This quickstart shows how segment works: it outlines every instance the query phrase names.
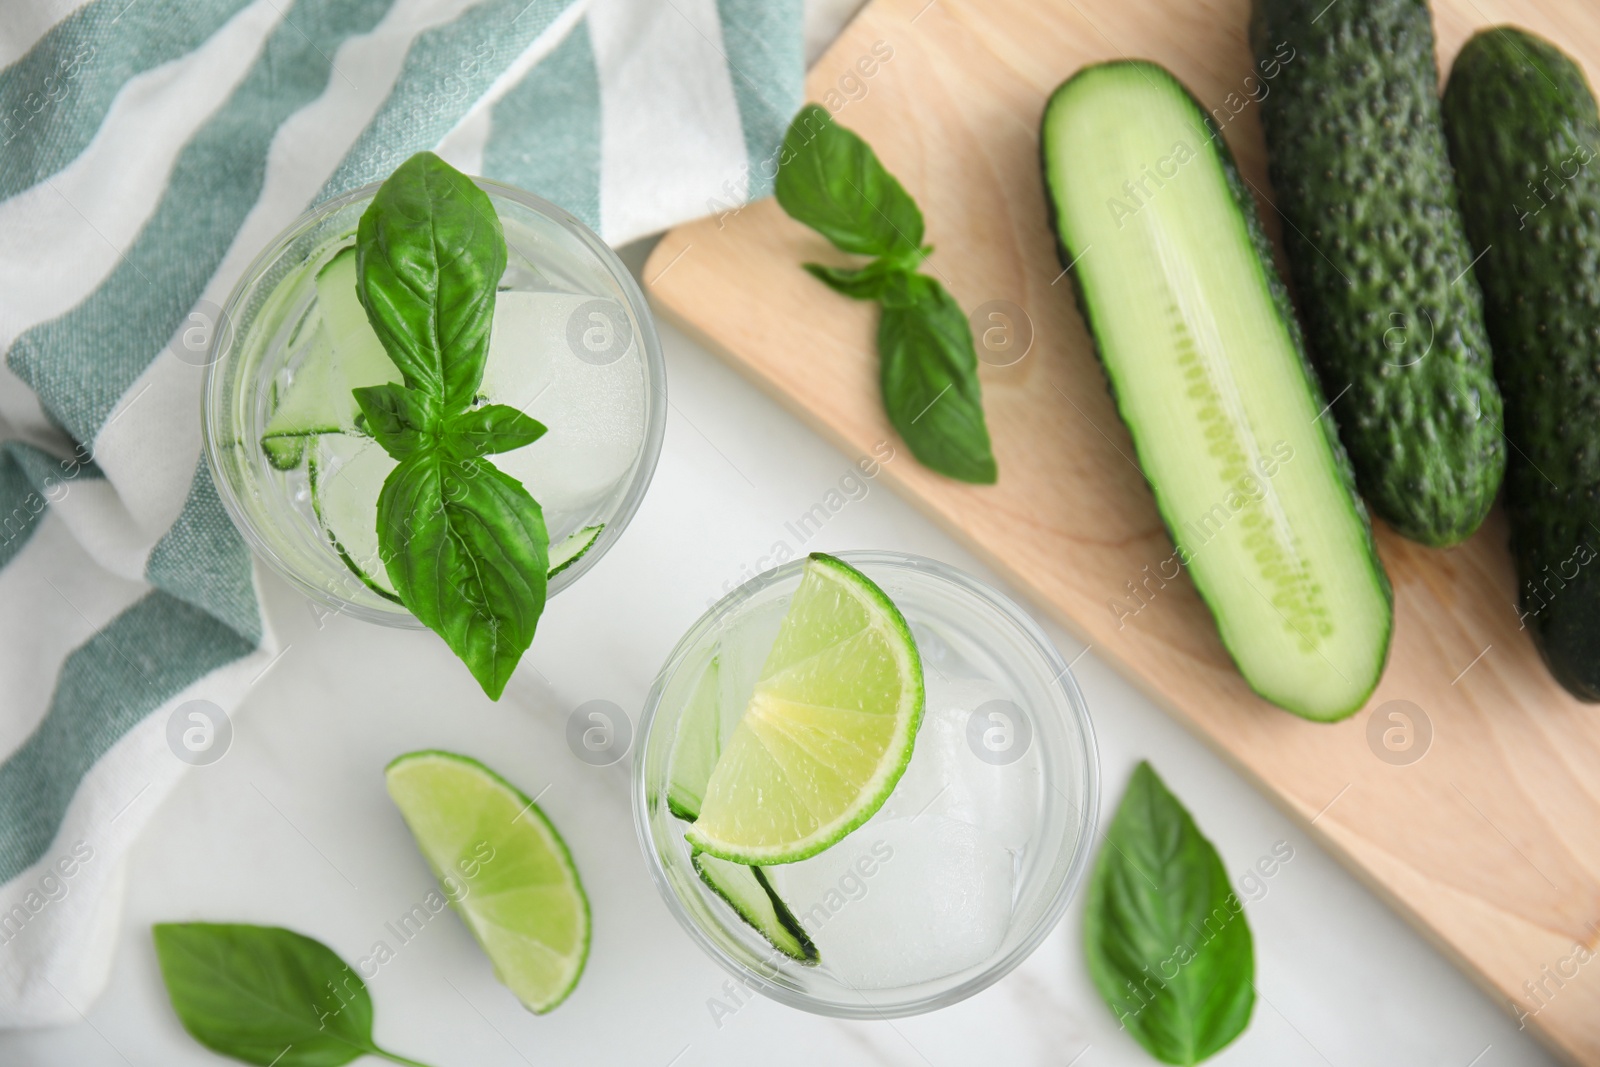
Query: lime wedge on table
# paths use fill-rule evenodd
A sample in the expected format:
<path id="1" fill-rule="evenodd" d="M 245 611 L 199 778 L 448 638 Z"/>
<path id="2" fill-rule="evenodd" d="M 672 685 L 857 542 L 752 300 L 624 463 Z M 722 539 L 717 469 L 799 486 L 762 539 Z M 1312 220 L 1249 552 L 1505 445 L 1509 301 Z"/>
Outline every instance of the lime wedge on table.
<path id="1" fill-rule="evenodd" d="M 558 1005 L 574 989 L 586 961 L 590 938 L 590 908 L 574 865 L 562 838 L 534 802 L 475 759 L 444 752 L 422 751 L 399 757 L 386 768 L 387 787 L 431 869 L 451 891 L 452 903 L 492 963 L 497 977 L 533 1012 L 543 1014 Z"/>
<path id="2" fill-rule="evenodd" d="M 685 835 L 694 848 L 737 864 L 768 865 L 801 860 L 823 851 L 870 818 L 884 803 L 908 764 L 925 706 L 921 661 L 907 623 L 887 595 L 859 571 L 832 557 L 813 553 L 743 716 L 723 747 L 709 780 L 697 820 Z"/>

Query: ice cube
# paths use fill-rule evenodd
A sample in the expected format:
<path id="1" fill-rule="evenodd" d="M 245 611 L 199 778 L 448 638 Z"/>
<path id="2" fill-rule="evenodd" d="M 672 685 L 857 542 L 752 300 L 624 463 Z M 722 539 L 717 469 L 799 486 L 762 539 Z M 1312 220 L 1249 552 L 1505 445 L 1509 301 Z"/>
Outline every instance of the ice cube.
<path id="1" fill-rule="evenodd" d="M 491 401 L 516 407 L 545 425 L 548 433 L 528 447 L 494 457 L 496 465 L 522 482 L 548 513 L 563 522 L 546 521 L 555 534 L 558 526 L 580 521 L 601 504 L 632 468 L 644 437 L 646 407 L 644 372 L 638 344 L 622 306 L 613 300 L 560 293 L 506 291 L 499 293 L 482 391 Z"/>
<path id="2" fill-rule="evenodd" d="M 910 624 L 926 673 L 941 681 L 983 678 L 982 673 L 969 661 L 959 653 L 942 631 L 932 624 L 919 620 Z"/>
<path id="3" fill-rule="evenodd" d="M 718 653 L 719 667 L 719 706 L 721 710 L 722 737 L 728 737 L 746 709 L 767 657 L 774 644 L 787 606 L 774 604 L 743 612 L 721 633 Z"/>
<path id="4" fill-rule="evenodd" d="M 1043 783 L 1031 719 L 1002 686 L 983 680 L 941 682 L 928 678 L 924 718 L 913 749 L 912 760 L 884 808 L 885 816 L 912 818 L 922 813 L 951 817 L 981 828 L 1008 849 L 1022 851 L 1034 833 Z"/>
<path id="5" fill-rule="evenodd" d="M 1013 861 L 1011 853 L 992 836 L 966 822 L 927 813 L 917 818 L 876 818 L 828 850 L 803 862 L 765 868 L 777 891 L 818 947 L 823 967 L 856 989 L 883 989 L 918 983 L 949 975 L 985 962 L 999 949 L 1010 923 L 1013 898 Z"/>

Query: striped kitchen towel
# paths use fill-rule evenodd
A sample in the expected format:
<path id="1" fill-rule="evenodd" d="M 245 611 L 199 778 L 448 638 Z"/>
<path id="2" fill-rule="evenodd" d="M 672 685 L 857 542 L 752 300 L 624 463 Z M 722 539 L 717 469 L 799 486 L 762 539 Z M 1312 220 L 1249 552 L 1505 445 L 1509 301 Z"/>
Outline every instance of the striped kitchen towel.
<path id="1" fill-rule="evenodd" d="M 0 1026 L 72 1021 L 104 985 L 118 919 L 124 854 L 189 763 L 204 759 L 230 711 L 277 653 L 258 604 L 251 556 L 228 520 L 201 459 L 199 415 L 208 310 L 220 306 L 251 259 L 307 205 L 383 176 L 412 152 L 436 146 L 454 165 L 546 195 L 619 243 L 771 190 L 771 159 L 802 94 L 802 0 L 6 0 L 0 7 L 0 469 Z"/>

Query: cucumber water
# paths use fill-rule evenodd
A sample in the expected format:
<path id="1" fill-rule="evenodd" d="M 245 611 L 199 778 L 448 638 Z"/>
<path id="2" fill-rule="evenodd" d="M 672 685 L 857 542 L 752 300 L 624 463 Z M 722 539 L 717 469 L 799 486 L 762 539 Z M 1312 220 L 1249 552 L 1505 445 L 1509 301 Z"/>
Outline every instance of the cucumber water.
<path id="1" fill-rule="evenodd" d="M 649 406 L 642 353 L 635 337 L 594 331 L 626 320 L 620 303 L 564 288 L 548 271 L 535 268 L 518 250 L 529 243 L 513 222 L 506 220 L 510 263 L 497 294 L 489 354 L 480 391 L 481 402 L 513 405 L 548 426 L 548 432 L 530 446 L 489 458 L 498 468 L 522 482 L 541 505 L 550 535 L 550 575 L 569 570 L 599 541 L 641 455 Z M 263 459 L 285 494 L 350 570 L 358 584 L 399 605 L 378 550 L 376 501 L 395 462 L 367 432 L 351 390 L 401 378 L 369 324 L 356 292 L 357 255 L 349 235 L 333 240 L 299 272 L 282 280 L 271 298 L 287 310 L 282 349 L 268 356 L 283 361 L 273 380 L 259 444 Z"/>

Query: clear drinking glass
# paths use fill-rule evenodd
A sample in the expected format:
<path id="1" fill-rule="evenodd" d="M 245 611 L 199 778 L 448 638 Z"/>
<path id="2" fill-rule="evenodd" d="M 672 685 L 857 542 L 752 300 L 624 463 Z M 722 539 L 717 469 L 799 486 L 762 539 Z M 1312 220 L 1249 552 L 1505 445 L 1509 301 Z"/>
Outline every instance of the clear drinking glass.
<path id="1" fill-rule="evenodd" d="M 820 952 L 817 964 L 804 965 L 776 951 L 695 875 L 683 822 L 667 809 L 668 761 L 687 694 L 712 654 L 734 699 L 747 698 L 803 573 L 800 559 L 754 578 L 708 610 L 673 650 L 646 700 L 635 757 L 633 801 L 636 825 L 652 875 L 670 910 L 696 943 L 745 985 L 786 1004 L 829 1016 L 876 1018 L 915 1014 L 958 1002 L 997 981 L 1027 957 L 1057 923 L 1085 870 L 1098 808 L 1098 761 L 1090 718 L 1070 670 L 1037 625 L 1009 599 L 975 579 L 934 560 L 886 552 L 852 552 L 839 555 L 881 587 L 909 621 L 922 658 L 927 703 L 910 764 L 893 794 L 869 821 L 817 857 L 763 871 Z"/>
<path id="2" fill-rule="evenodd" d="M 299 218 L 253 262 L 221 311 L 211 337 L 203 411 L 205 453 L 221 497 L 232 519 L 260 557 L 302 591 L 341 612 L 388 625 L 420 626 L 392 594 L 376 550 L 376 497 L 391 460 L 348 417 L 355 407 L 346 398 L 352 386 L 374 384 L 371 345 L 340 348 L 330 340 L 350 320 L 351 306 L 319 298 L 319 278 L 354 241 L 357 223 L 378 189 L 376 182 L 315 207 Z M 500 284 L 483 390 L 489 400 L 516 406 L 549 427 L 544 437 L 522 449 L 488 458 L 520 481 L 543 507 L 553 551 L 568 538 L 601 526 L 591 548 L 549 580 L 548 595 L 559 593 L 593 565 L 620 536 L 644 495 L 658 459 L 666 412 L 665 372 L 660 346 L 644 297 L 612 250 L 568 212 L 532 194 L 481 178 L 473 180 L 488 194 L 505 230 L 509 262 Z M 338 417 L 297 421 L 300 411 L 318 409 L 317 396 L 339 400 Z M 333 432 L 282 435 L 285 422 L 295 429 Z M 380 353 L 377 357 L 394 381 L 400 376 Z"/>

